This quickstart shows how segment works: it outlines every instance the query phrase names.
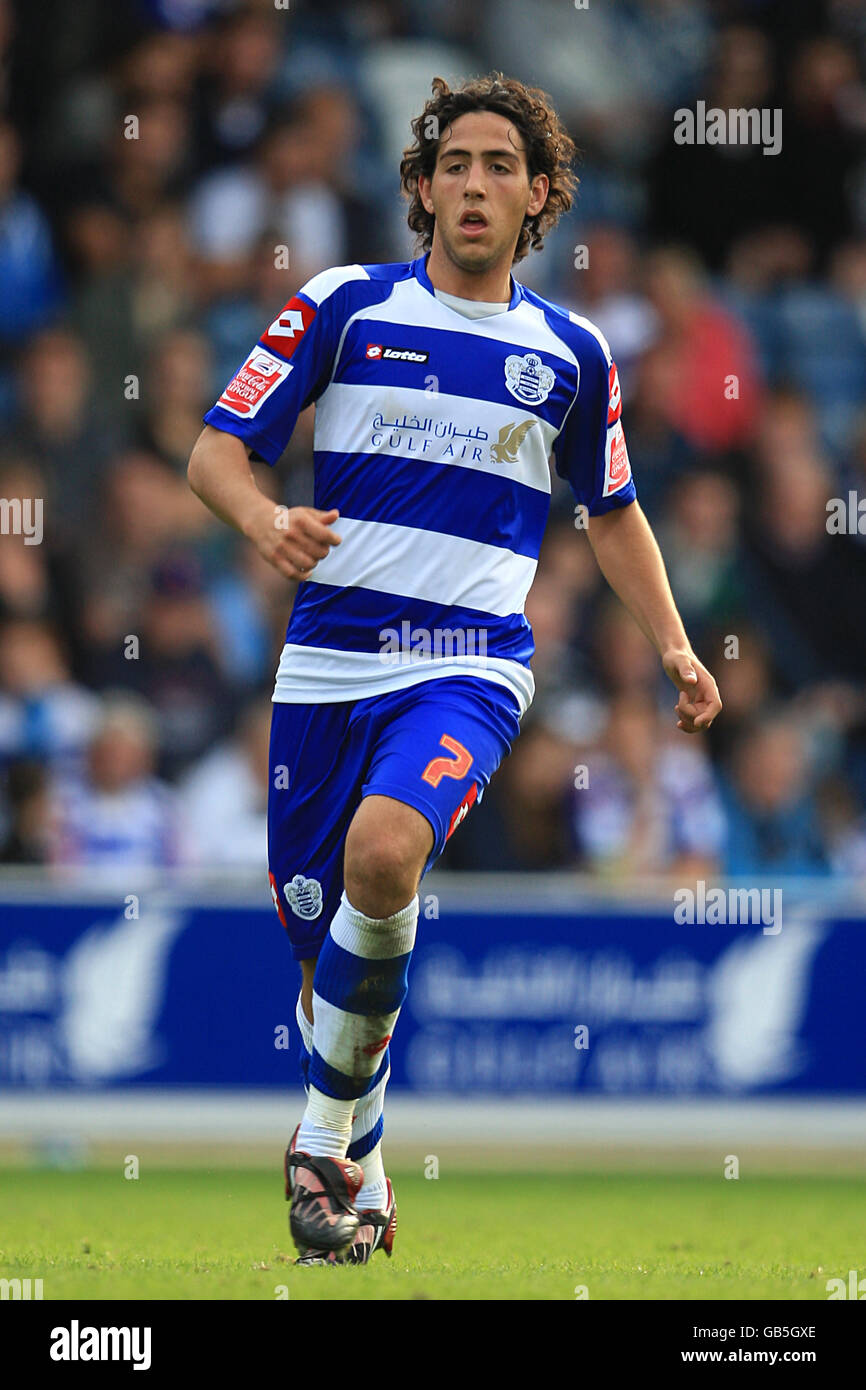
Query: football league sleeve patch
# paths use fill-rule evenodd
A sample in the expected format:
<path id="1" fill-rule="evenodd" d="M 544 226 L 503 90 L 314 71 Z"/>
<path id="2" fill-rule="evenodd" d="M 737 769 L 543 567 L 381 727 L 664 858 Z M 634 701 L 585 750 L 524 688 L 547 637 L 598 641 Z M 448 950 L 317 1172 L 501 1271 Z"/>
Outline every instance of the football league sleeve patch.
<path id="1" fill-rule="evenodd" d="M 616 364 L 612 361 L 609 370 L 607 417 L 605 439 L 605 467 L 602 497 L 606 498 L 626 487 L 631 480 L 631 468 L 621 418 L 622 408 L 620 384 Z"/>
<path id="2" fill-rule="evenodd" d="M 616 364 L 606 354 L 599 343 L 592 343 L 589 362 L 582 364 L 579 390 L 564 427 L 553 446 L 557 472 L 570 483 L 577 502 L 586 507 L 588 515 L 599 515 L 635 500 L 636 494 L 622 421 L 621 389 Z"/>
<path id="3" fill-rule="evenodd" d="M 257 347 L 239 368 L 220 396 L 218 404 L 222 410 L 230 412 L 244 421 L 255 417 L 269 397 L 292 370 L 291 365 Z"/>

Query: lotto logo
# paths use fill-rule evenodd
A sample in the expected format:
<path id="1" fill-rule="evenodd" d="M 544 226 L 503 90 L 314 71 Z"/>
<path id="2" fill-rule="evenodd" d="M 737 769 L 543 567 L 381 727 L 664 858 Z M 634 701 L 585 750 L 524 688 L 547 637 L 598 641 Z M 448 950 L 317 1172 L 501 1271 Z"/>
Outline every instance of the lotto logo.
<path id="1" fill-rule="evenodd" d="M 630 466 L 624 433 L 620 421 L 607 431 L 605 481 L 603 491 L 605 497 L 619 490 L 626 485 L 631 476 Z"/>
<path id="2" fill-rule="evenodd" d="M 293 369 L 290 364 L 257 348 L 251 354 L 222 394 L 219 401 L 220 406 L 243 418 L 252 418 L 279 384 Z"/>
<path id="3" fill-rule="evenodd" d="M 616 364 L 612 362 L 609 373 L 609 405 L 607 422 L 609 426 L 615 423 L 621 415 L 621 391 Z"/>
<path id="4" fill-rule="evenodd" d="M 470 808 L 476 803 L 478 789 L 477 784 L 473 783 L 468 792 L 452 815 L 446 837 L 446 842 L 470 812 Z"/>
<path id="5" fill-rule="evenodd" d="M 428 352 L 380 344 L 368 343 L 366 349 L 366 358 L 370 360 L 382 360 L 418 363 L 426 363 L 430 357 Z"/>
<path id="6" fill-rule="evenodd" d="M 284 928 L 288 929 L 288 927 L 283 909 L 280 901 L 277 882 L 272 871 L 268 874 L 272 899 L 280 921 Z"/>
<path id="7" fill-rule="evenodd" d="M 290 300 L 262 337 L 263 343 L 285 358 L 291 358 L 299 343 L 312 324 L 316 314 L 316 308 L 297 296 Z"/>

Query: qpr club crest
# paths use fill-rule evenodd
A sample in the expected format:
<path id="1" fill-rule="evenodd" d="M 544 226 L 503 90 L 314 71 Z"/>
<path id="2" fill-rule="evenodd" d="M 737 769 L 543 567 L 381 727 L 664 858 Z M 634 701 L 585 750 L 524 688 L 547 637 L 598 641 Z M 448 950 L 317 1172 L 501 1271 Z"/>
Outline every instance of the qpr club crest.
<path id="1" fill-rule="evenodd" d="M 321 914 L 323 903 L 322 887 L 319 881 L 296 873 L 291 881 L 284 885 L 284 895 L 293 913 L 304 920 L 314 920 Z"/>
<path id="2" fill-rule="evenodd" d="M 555 375 L 552 369 L 545 365 L 536 353 L 528 353 L 522 357 L 512 354 L 506 358 L 504 366 L 506 387 L 515 398 L 527 405 L 538 405 L 546 400 L 555 382 Z"/>

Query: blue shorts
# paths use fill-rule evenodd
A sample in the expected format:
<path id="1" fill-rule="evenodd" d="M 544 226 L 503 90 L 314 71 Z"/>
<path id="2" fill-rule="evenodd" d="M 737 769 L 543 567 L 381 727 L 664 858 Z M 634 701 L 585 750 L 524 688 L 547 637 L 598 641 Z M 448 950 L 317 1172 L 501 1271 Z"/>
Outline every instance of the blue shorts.
<path id="1" fill-rule="evenodd" d="M 271 728 L 268 821 L 268 863 L 272 896 L 297 960 L 316 958 L 343 893 L 344 846 L 349 825 L 363 797 L 373 794 L 387 796 L 414 807 L 429 820 L 435 839 L 424 874 L 440 855 L 448 838 L 483 792 L 520 730 L 518 702 L 507 688 L 478 677 L 445 677 L 422 682 L 402 690 L 357 701 L 313 704 L 274 703 Z"/>

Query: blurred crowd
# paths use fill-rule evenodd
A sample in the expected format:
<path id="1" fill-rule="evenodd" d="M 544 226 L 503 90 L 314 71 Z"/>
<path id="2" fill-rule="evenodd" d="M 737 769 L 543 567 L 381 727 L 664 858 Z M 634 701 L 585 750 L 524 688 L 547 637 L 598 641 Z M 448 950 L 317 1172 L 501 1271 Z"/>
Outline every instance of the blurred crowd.
<path id="1" fill-rule="evenodd" d="M 496 67 L 548 89 L 581 150 L 579 199 L 540 253 L 517 266 L 517 278 L 600 325 L 620 366 L 626 434 L 640 500 L 659 538 L 694 649 L 716 676 L 726 708 L 707 738 L 675 731 L 674 694 L 650 646 L 601 580 L 569 491 L 555 478 L 551 520 L 527 614 L 535 630 L 537 696 L 518 744 L 440 861 L 444 869 L 527 870 L 578 867 L 618 881 L 655 874 L 866 874 L 866 14 L 861 0 L 595 0 L 582 10 L 564 0 L 290 0 L 112 0 L 82 0 L 65 7 L 0 3 L 0 862 L 100 868 L 188 865 L 264 869 L 269 695 L 293 595 L 290 586 L 192 496 L 184 471 L 204 413 L 275 313 L 309 276 L 331 264 L 409 259 L 415 252 L 398 191 L 398 158 L 436 73 L 452 81 Z M 702 99 L 708 107 L 781 109 L 782 147 L 676 144 L 673 113 Z M 276 469 L 260 468 L 259 486 L 287 505 L 312 502 L 312 411 L 306 412 Z M 42 499 L 40 534 L 14 534 L 12 499 Z M 833 498 L 847 522 L 827 528 Z"/>

